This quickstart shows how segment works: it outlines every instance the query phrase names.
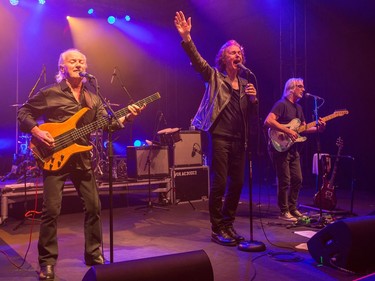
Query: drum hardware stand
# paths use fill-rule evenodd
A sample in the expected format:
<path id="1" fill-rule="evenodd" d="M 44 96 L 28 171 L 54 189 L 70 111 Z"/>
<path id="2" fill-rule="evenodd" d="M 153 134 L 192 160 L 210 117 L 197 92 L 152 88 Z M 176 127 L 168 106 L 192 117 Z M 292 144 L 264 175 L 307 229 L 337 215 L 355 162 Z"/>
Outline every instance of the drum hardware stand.
<path id="1" fill-rule="evenodd" d="M 147 213 L 151 213 L 153 209 L 159 209 L 168 211 L 170 209 L 163 207 L 154 205 L 151 199 L 151 166 L 152 162 L 151 157 L 152 153 L 156 147 L 158 147 L 161 145 L 157 145 L 156 138 L 157 133 L 160 125 L 161 119 L 163 118 L 163 114 L 161 111 L 154 131 L 153 138 L 149 147 L 145 165 L 144 170 L 148 169 L 148 201 L 147 206 L 144 206 L 136 208 L 136 210 L 145 209 L 146 207 L 146 211 L 145 214 Z"/>
<path id="2" fill-rule="evenodd" d="M 25 223 L 25 222 L 30 219 L 26 217 L 25 216 L 28 211 L 27 200 L 27 180 L 28 176 L 33 176 L 32 168 L 33 170 L 33 168 L 38 170 L 39 171 L 37 166 L 32 167 L 30 164 L 31 162 L 29 159 L 30 155 L 29 148 L 25 159 L 19 166 L 22 170 L 23 168 L 23 173 L 17 181 L 19 184 L 22 180 L 24 184 L 24 199 L 23 203 L 24 207 L 24 216 L 21 222 L 16 225 L 13 229 L 13 231 L 17 230 L 17 229 Z M 39 172 L 38 171 L 35 175 L 36 177 L 41 176 Z M 31 220 L 35 220 L 34 216 Z M 30 171 L 31 175 L 28 173 Z"/>

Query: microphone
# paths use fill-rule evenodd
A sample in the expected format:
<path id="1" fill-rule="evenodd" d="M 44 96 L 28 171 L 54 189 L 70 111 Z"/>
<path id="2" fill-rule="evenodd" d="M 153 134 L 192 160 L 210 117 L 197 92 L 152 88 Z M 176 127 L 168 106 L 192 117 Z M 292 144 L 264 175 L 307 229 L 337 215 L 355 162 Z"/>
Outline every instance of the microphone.
<path id="1" fill-rule="evenodd" d="M 248 74 L 253 74 L 250 69 L 249 69 L 246 67 L 241 63 L 237 63 L 237 67 L 243 70 L 244 71 L 250 73 Z"/>
<path id="2" fill-rule="evenodd" d="M 89 79 L 96 79 L 95 76 L 92 75 L 86 72 L 79 72 L 79 76 L 82 77 Z"/>
<path id="3" fill-rule="evenodd" d="M 191 157 L 194 157 L 195 156 L 197 151 L 196 152 L 196 148 L 193 147 L 191 154 Z"/>
<path id="4" fill-rule="evenodd" d="M 303 94 L 307 97 L 311 97 L 317 99 L 323 100 L 325 99 L 315 95 L 313 95 L 309 93 L 307 93 Z"/>
<path id="5" fill-rule="evenodd" d="M 162 111 L 160 111 L 160 117 L 159 121 L 160 123 L 163 118 L 164 125 L 167 126 L 167 122 L 165 117 Z"/>
<path id="6" fill-rule="evenodd" d="M 113 71 L 113 72 L 110 83 L 112 84 L 115 76 L 116 76 L 116 72 L 117 68 L 116 66 Z"/>

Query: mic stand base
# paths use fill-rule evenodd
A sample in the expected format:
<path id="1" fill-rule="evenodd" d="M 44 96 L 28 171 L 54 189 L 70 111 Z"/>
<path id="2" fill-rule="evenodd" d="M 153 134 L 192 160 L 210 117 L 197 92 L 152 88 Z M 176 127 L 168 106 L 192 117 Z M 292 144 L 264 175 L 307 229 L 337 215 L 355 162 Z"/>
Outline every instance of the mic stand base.
<path id="1" fill-rule="evenodd" d="M 250 240 L 251 241 L 244 241 L 240 242 L 237 248 L 239 249 L 237 250 L 248 252 L 262 252 L 266 250 L 266 247 L 264 243 L 263 242 Z"/>

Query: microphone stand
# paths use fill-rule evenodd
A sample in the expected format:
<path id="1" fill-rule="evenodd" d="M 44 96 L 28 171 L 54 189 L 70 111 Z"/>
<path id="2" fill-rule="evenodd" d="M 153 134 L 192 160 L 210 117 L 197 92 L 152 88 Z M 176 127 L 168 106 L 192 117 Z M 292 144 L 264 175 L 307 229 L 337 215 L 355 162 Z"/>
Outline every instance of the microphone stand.
<path id="1" fill-rule="evenodd" d="M 253 182 L 252 159 L 250 146 L 246 142 L 245 147 L 248 162 L 249 174 L 248 178 L 249 196 L 249 206 L 250 228 L 250 240 L 246 241 L 246 240 L 241 242 L 237 245 L 238 250 L 249 252 L 261 252 L 266 250 L 266 247 L 264 243 L 259 241 L 255 241 L 253 238 L 253 200 L 252 196 Z M 250 70 L 246 71 L 247 77 L 247 81 L 250 81 L 250 75 L 254 76 L 255 81 L 255 85 L 257 80 L 255 75 Z M 246 137 L 250 138 L 248 122 L 245 131 Z M 257 117 L 257 121 L 260 119 Z"/>
<path id="2" fill-rule="evenodd" d="M 315 224 L 315 228 L 322 228 L 326 225 L 326 221 L 323 217 L 322 202 L 322 192 L 320 192 L 319 187 L 319 175 L 322 170 L 320 157 L 321 153 L 320 141 L 319 126 L 319 119 L 318 108 L 319 108 L 317 103 L 318 97 L 314 96 L 312 96 L 314 99 L 314 116 L 316 124 L 316 135 L 317 151 L 318 171 L 316 178 L 315 185 L 316 183 L 316 192 L 319 192 L 319 218 L 316 225 Z"/>
<path id="3" fill-rule="evenodd" d="M 28 98 L 30 98 L 35 90 L 41 79 L 43 75 L 46 75 L 46 69 L 45 65 L 43 65 L 42 70 L 36 82 L 30 92 L 28 96 Z M 46 84 L 46 81 L 45 82 Z"/>
<path id="4" fill-rule="evenodd" d="M 115 120 L 119 127 L 122 128 L 125 126 L 119 121 L 109 103 L 100 93 L 100 88 L 98 84 L 97 80 L 94 76 L 93 78 L 87 78 L 92 86 L 96 88 L 96 93 L 101 99 L 106 110 L 108 114 L 108 141 L 107 145 L 108 153 L 108 159 L 109 163 L 108 164 L 109 198 L 109 210 L 110 232 L 110 263 L 113 263 L 113 167 L 113 149 L 112 136 L 113 130 L 111 125 L 113 120 Z M 95 79 L 95 85 L 91 82 Z"/>
<path id="5" fill-rule="evenodd" d="M 134 100 L 132 96 L 127 89 L 124 84 L 120 76 L 118 76 L 116 72 L 115 72 L 112 74 L 119 82 L 121 87 L 127 95 L 129 98 L 129 104 L 135 103 L 134 102 Z M 130 122 L 130 141 L 132 144 L 133 140 L 133 122 Z M 116 69 L 120 72 L 116 66 L 115 69 L 116 71 Z"/>

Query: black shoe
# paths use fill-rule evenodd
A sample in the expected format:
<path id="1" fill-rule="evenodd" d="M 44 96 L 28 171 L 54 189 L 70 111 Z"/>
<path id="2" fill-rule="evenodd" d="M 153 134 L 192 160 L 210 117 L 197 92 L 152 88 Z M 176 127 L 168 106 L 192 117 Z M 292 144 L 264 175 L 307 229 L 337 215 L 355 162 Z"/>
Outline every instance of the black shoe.
<path id="1" fill-rule="evenodd" d="M 105 262 L 103 256 L 99 256 L 91 260 L 86 260 L 85 263 L 87 266 L 100 265 L 104 264 Z"/>
<path id="2" fill-rule="evenodd" d="M 228 233 L 224 230 L 220 230 L 216 232 L 212 232 L 211 238 L 211 242 L 212 241 L 221 245 L 226 246 L 235 246 L 237 245 L 237 241 L 235 239 L 228 235 Z"/>
<path id="3" fill-rule="evenodd" d="M 225 230 L 227 234 L 238 242 L 244 241 L 246 239 L 243 236 L 239 235 L 233 227 L 228 227 L 230 228 L 226 228 Z"/>
<path id="4" fill-rule="evenodd" d="M 54 280 L 55 275 L 54 272 L 54 266 L 52 265 L 47 265 L 45 266 L 41 266 L 39 274 L 39 280 Z"/>

